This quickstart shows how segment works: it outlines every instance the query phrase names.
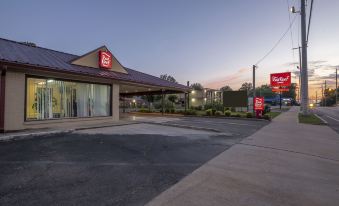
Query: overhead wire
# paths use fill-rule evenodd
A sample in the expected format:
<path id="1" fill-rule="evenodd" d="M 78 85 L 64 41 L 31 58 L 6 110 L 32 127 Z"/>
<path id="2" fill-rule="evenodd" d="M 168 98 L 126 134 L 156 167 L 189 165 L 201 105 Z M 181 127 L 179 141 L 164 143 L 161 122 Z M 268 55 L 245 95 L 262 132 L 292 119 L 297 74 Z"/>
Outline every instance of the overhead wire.
<path id="1" fill-rule="evenodd" d="M 293 48 L 294 48 L 293 33 L 291 28 L 290 31 L 290 35 L 292 51 L 292 57 L 294 63 L 295 60 L 295 53 Z M 288 12 L 289 23 L 291 26 L 291 12 L 289 11 L 290 7 L 289 0 L 286 0 Z"/>
<path id="2" fill-rule="evenodd" d="M 296 18 L 296 16 L 295 16 L 292 21 L 291 24 L 290 23 L 287 29 L 283 34 L 281 37 L 268 52 L 260 59 L 259 59 L 255 65 L 257 66 L 260 63 L 268 56 L 269 56 L 280 43 L 284 38 L 291 28 Z"/>
<path id="3" fill-rule="evenodd" d="M 308 23 L 308 27 L 307 34 L 306 42 L 308 42 L 309 33 L 310 29 L 311 21 L 313 6 L 313 2 L 315 1 L 311 0 L 310 11 L 309 19 Z"/>

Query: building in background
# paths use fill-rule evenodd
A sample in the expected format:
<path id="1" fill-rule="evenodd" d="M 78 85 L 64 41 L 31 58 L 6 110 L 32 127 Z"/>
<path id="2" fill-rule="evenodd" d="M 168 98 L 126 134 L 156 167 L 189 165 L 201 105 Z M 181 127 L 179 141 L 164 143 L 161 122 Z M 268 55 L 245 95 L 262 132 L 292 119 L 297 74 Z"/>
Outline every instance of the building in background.
<path id="1" fill-rule="evenodd" d="M 189 97 L 191 107 L 202 107 L 207 104 L 218 103 L 222 103 L 222 92 L 219 90 L 205 88 L 202 90 L 192 90 Z"/>

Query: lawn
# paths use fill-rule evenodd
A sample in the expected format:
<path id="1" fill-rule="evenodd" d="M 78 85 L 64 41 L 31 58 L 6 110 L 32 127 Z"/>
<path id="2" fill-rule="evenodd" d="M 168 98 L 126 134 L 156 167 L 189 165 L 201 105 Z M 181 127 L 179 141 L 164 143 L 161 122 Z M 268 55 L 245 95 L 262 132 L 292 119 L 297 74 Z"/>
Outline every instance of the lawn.
<path id="1" fill-rule="evenodd" d="M 299 123 L 310 124 L 318 125 L 322 125 L 325 123 L 315 115 L 314 114 L 306 115 L 299 114 Z"/>
<path id="2" fill-rule="evenodd" d="M 281 112 L 273 111 L 275 112 L 271 112 L 267 113 L 272 119 L 276 117 L 281 114 Z"/>

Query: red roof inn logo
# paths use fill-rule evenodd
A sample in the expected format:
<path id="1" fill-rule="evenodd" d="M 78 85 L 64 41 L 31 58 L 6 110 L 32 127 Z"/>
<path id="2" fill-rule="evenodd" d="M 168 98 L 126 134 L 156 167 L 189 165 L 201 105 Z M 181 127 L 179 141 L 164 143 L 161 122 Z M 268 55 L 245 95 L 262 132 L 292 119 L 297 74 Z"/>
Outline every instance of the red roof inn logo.
<path id="1" fill-rule="evenodd" d="M 99 66 L 102 68 L 111 69 L 112 65 L 112 54 L 110 52 L 106 51 L 99 51 Z"/>
<path id="2" fill-rule="evenodd" d="M 264 97 L 255 97 L 254 100 L 254 110 L 264 110 Z"/>
<path id="3" fill-rule="evenodd" d="M 272 87 L 273 87 L 290 86 L 291 84 L 291 74 L 290 72 L 287 72 L 283 73 L 277 73 L 271 74 L 271 78 L 270 82 Z"/>

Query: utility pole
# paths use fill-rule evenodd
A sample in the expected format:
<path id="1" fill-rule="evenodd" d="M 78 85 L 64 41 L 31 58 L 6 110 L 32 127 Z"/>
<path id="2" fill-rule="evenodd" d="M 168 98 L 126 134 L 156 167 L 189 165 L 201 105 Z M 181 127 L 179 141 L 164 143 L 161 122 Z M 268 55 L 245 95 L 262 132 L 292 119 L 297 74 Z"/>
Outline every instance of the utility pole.
<path id="1" fill-rule="evenodd" d="M 316 97 L 315 102 L 315 106 L 317 106 L 318 101 L 318 97 L 317 92 L 316 90 Z"/>
<path id="2" fill-rule="evenodd" d="M 253 104 L 253 113 L 254 117 L 255 115 L 254 100 L 256 96 L 255 89 L 255 73 L 256 65 L 253 65 L 253 84 L 252 82 L 253 86 L 252 84 L 253 88 L 253 102 L 252 100 Z"/>
<path id="3" fill-rule="evenodd" d="M 302 93 L 302 103 L 301 101 L 302 109 L 302 114 L 307 116 L 308 112 L 308 78 L 307 59 L 307 52 L 306 23 L 306 9 L 305 0 L 301 0 L 301 8 L 300 12 L 301 18 L 301 30 L 302 50 L 302 62 L 301 73 Z"/>
<path id="4" fill-rule="evenodd" d="M 321 100 L 322 105 L 320 106 L 324 106 L 324 94 L 323 85 L 321 85 L 322 93 L 321 91 L 322 97 L 322 102 Z"/>
<path id="5" fill-rule="evenodd" d="M 337 98 L 338 90 L 337 92 L 338 88 L 338 77 L 337 79 L 338 68 L 336 68 L 336 81 L 335 94 L 335 103 L 337 107 Z"/>
<path id="6" fill-rule="evenodd" d="M 301 52 L 301 48 L 300 46 L 296 48 L 292 48 L 294 49 L 298 49 L 299 55 L 299 66 L 297 66 L 297 68 L 299 71 L 299 90 L 298 97 L 300 105 L 301 105 L 301 96 L 300 96 L 302 92 L 302 88 L 301 77 L 301 71 L 302 65 Z M 300 106 L 300 110 L 302 111 L 302 106 Z"/>
<path id="7" fill-rule="evenodd" d="M 324 104 L 325 108 L 327 106 L 326 95 L 327 97 L 326 92 L 327 83 L 325 79 L 324 93 L 324 100 L 325 106 Z"/>
<path id="8" fill-rule="evenodd" d="M 190 102 L 190 98 L 189 95 L 190 97 L 189 93 L 190 94 L 188 91 L 187 96 L 187 101 L 186 99 L 187 105 L 187 110 L 189 110 L 189 104 L 190 106 L 189 100 Z M 191 86 L 190 85 L 190 83 L 188 80 L 187 82 L 187 87 Z"/>

